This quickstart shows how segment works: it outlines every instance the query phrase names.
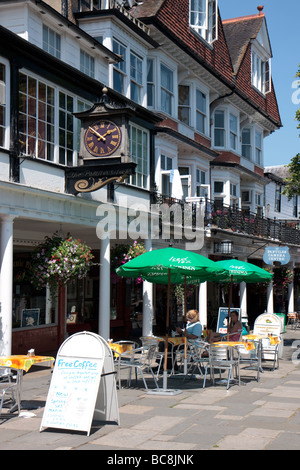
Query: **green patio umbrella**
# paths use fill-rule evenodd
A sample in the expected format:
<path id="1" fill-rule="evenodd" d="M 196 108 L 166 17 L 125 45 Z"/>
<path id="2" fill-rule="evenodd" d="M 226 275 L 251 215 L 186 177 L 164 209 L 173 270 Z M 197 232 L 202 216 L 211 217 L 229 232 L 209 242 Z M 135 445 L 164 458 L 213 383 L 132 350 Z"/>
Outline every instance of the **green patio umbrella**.
<path id="1" fill-rule="evenodd" d="M 230 311 L 232 300 L 232 291 L 233 283 L 238 283 L 242 282 L 251 283 L 258 283 L 267 282 L 272 280 L 273 274 L 251 263 L 245 261 L 241 261 L 236 259 L 229 259 L 225 260 L 219 261 L 215 263 L 220 267 L 224 269 L 224 274 L 220 276 L 219 280 L 222 282 L 226 282 L 230 283 L 229 297 L 228 314 L 228 326 L 229 324 Z M 229 338 L 229 328 L 227 328 L 227 341 Z"/>
<path id="2" fill-rule="evenodd" d="M 167 302 L 165 349 L 164 374 L 163 388 L 166 392 L 167 372 L 167 361 L 168 339 L 169 321 L 170 299 L 170 287 L 171 283 L 192 283 L 196 284 L 210 280 L 218 280 L 224 273 L 224 268 L 220 267 L 213 261 L 199 254 L 171 247 L 146 252 L 116 269 L 118 276 L 135 278 L 140 277 L 144 280 L 152 283 L 168 285 Z"/>

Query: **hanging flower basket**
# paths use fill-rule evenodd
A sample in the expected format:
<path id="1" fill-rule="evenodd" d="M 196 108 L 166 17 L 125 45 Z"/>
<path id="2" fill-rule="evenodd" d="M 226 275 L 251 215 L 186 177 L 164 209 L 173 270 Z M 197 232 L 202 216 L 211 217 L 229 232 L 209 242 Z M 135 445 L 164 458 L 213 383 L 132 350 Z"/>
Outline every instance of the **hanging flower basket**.
<path id="1" fill-rule="evenodd" d="M 281 268 L 274 270 L 274 273 L 273 284 L 275 288 L 280 289 L 280 288 L 287 289 L 289 284 L 293 283 L 294 276 L 294 272 L 292 269 L 286 268 Z"/>
<path id="2" fill-rule="evenodd" d="M 146 252 L 146 250 L 143 243 L 139 243 L 136 241 L 131 245 L 118 245 L 113 248 L 111 252 L 111 276 L 112 282 L 116 283 L 119 281 L 120 277 L 115 273 L 115 269 L 131 260 L 132 259 Z M 142 278 L 135 279 L 135 283 L 138 284 L 142 282 Z"/>
<path id="3" fill-rule="evenodd" d="M 55 233 L 52 237 L 45 237 L 45 241 L 38 246 L 33 255 L 30 273 L 30 280 L 35 287 L 39 290 L 44 289 L 48 283 L 51 291 L 58 289 L 56 287 L 62 286 L 73 280 L 85 278 L 92 264 L 93 256 L 89 247 L 79 239 L 73 239 L 72 237 L 62 238 Z"/>

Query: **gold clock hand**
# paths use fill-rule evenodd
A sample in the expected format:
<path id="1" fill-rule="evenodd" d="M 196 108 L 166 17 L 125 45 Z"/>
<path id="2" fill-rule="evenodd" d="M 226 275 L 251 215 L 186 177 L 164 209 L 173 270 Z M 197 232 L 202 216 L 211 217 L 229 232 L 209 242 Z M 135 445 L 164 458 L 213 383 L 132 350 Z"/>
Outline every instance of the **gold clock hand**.
<path id="1" fill-rule="evenodd" d="M 115 128 L 110 130 L 109 130 L 102 136 L 105 137 L 107 135 L 109 135 L 117 129 Z"/>
<path id="2" fill-rule="evenodd" d="M 101 138 L 105 143 L 105 139 L 106 140 L 104 136 L 103 136 L 94 129 L 93 128 L 89 126 L 89 128 L 91 131 L 92 132 L 96 135 L 98 136 L 98 140 L 99 142 Z"/>

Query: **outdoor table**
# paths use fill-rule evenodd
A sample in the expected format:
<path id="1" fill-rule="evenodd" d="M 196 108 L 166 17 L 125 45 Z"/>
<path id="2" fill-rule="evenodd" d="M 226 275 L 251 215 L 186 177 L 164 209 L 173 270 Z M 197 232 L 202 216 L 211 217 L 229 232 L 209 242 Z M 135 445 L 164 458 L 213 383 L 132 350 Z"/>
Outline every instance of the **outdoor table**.
<path id="1" fill-rule="evenodd" d="M 52 367 L 55 360 L 52 356 L 39 356 L 17 355 L 11 355 L 9 356 L 0 356 L 0 367 L 5 368 L 11 368 L 17 370 L 18 378 L 17 383 L 18 381 L 18 389 L 19 397 L 21 397 L 22 385 L 23 371 L 28 372 L 32 365 L 39 363 L 49 362 L 51 363 L 50 367 Z M 15 404 L 10 410 L 10 412 L 14 412 L 18 404 Z"/>
<path id="2" fill-rule="evenodd" d="M 133 349 L 133 345 L 131 344 L 125 344 L 113 343 L 109 343 L 109 345 L 113 352 L 116 358 L 117 358 L 122 354 Z"/>
<path id="3" fill-rule="evenodd" d="M 270 343 L 270 345 L 275 345 L 280 343 L 280 341 L 279 337 L 275 336 L 261 335 L 254 334 L 251 334 L 243 336 L 243 339 L 250 341 L 260 341 L 263 339 L 269 339 Z"/>
<path id="4" fill-rule="evenodd" d="M 168 341 L 174 345 L 175 346 L 177 346 L 181 344 L 184 344 L 185 340 L 185 337 L 170 337 L 172 336 L 168 337 Z M 158 338 L 159 341 L 165 341 L 165 338 Z"/>

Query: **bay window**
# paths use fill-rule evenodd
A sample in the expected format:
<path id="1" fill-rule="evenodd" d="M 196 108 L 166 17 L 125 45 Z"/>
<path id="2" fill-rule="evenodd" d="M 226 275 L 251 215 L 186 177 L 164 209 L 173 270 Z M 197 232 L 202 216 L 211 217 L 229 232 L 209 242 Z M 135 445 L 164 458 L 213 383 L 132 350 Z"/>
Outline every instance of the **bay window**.
<path id="1" fill-rule="evenodd" d="M 230 112 L 229 118 L 229 122 L 230 140 L 230 148 L 234 150 L 237 150 L 237 139 L 238 139 L 237 135 L 238 131 L 237 129 L 238 121 L 237 116 L 236 116 L 231 113 Z"/>
<path id="2" fill-rule="evenodd" d="M 171 70 L 162 64 L 161 65 L 161 110 L 171 115 L 172 114 L 173 96 L 173 92 L 174 88 L 173 83 L 173 74 L 172 70 Z"/>
<path id="3" fill-rule="evenodd" d="M 225 147 L 225 114 L 224 110 L 216 110 L 214 114 L 214 145 L 217 147 Z"/>
<path id="4" fill-rule="evenodd" d="M 130 177 L 130 183 L 141 188 L 148 189 L 149 183 L 149 157 L 148 132 L 134 125 L 130 125 L 130 154 L 133 162 L 137 164 L 136 173 Z"/>
<path id="5" fill-rule="evenodd" d="M 147 106 L 150 107 L 155 107 L 155 88 L 154 67 L 154 59 L 147 59 Z"/>
<path id="6" fill-rule="evenodd" d="M 126 47 L 118 41 L 115 39 L 113 39 L 113 52 L 118 55 L 122 56 L 123 61 L 113 65 L 113 88 L 117 91 L 122 94 L 124 94 L 125 90 L 124 84 L 126 75 Z"/>
<path id="7" fill-rule="evenodd" d="M 143 62 L 141 58 L 131 52 L 130 55 L 130 98 L 134 101 L 140 104 L 141 102 L 142 79 L 142 66 Z"/>
<path id="8" fill-rule="evenodd" d="M 74 96 L 55 86 L 52 86 L 36 77 L 20 72 L 19 77 L 19 124 L 20 150 L 23 155 L 33 156 L 37 158 L 63 165 L 72 166 L 74 163 L 75 151 L 79 149 L 80 141 L 79 135 L 80 131 L 80 121 L 74 117 L 74 112 L 91 108 L 91 103 L 86 102 Z M 1 109 L 0 111 L 0 124 L 1 122 Z"/>
<path id="9" fill-rule="evenodd" d="M 185 85 L 179 85 L 178 90 L 178 119 L 188 125 L 190 125 L 190 87 Z"/>
<path id="10" fill-rule="evenodd" d="M 251 134 L 251 129 L 249 128 L 244 128 L 242 131 L 242 156 L 249 160 L 251 160 L 252 156 Z"/>
<path id="11" fill-rule="evenodd" d="M 255 163 L 262 165 L 262 135 L 260 132 L 256 131 L 255 132 Z"/>
<path id="12" fill-rule="evenodd" d="M 5 136 L 7 125 L 6 127 L 7 121 L 7 112 L 8 112 L 6 96 L 7 92 L 6 93 L 7 75 L 6 77 L 7 72 L 7 68 L 5 64 L 1 62 L 0 63 L 0 147 L 5 147 L 6 145 L 6 141 Z"/>
<path id="13" fill-rule="evenodd" d="M 205 134 L 206 130 L 206 96 L 203 92 L 198 89 L 196 91 L 196 130 L 204 134 Z"/>

